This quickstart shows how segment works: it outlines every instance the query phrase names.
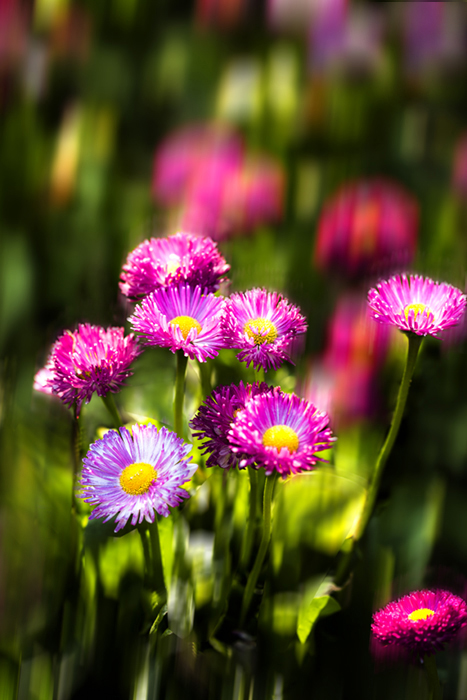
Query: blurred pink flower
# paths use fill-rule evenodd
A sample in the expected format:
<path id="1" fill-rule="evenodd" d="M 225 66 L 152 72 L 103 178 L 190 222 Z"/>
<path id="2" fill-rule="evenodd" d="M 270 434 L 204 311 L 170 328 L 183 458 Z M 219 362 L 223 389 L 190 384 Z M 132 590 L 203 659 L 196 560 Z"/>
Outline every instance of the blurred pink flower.
<path id="1" fill-rule="evenodd" d="M 310 367 L 302 392 L 307 399 L 320 406 L 329 413 L 334 424 L 347 424 L 373 415 L 377 406 L 376 378 L 378 369 L 384 361 L 389 348 L 390 327 L 374 324 L 367 306 L 366 299 L 356 295 L 346 295 L 340 299 L 329 323 L 327 345 L 321 358 Z"/>
<path id="2" fill-rule="evenodd" d="M 244 151 L 241 139 L 236 134 L 219 126 L 207 125 L 186 128 L 176 132 L 163 143 L 156 154 L 153 179 L 153 194 L 158 201 L 167 206 L 178 207 L 180 211 L 179 225 L 182 229 L 218 240 L 233 234 L 247 232 L 262 224 L 279 220 L 283 210 L 285 183 L 284 171 L 280 164 L 262 155 L 248 156 Z"/>
<path id="3" fill-rule="evenodd" d="M 317 238 L 314 253 L 314 261 L 317 267 L 327 271 L 342 272 L 350 276 L 391 269 L 411 262 L 415 254 L 418 230 L 418 206 L 415 199 L 398 185 L 381 178 L 361 180 L 344 185 L 332 196 L 324 206 L 319 219 Z"/>
<path id="4" fill-rule="evenodd" d="M 184 197 L 194 177 L 201 170 L 214 180 L 227 169 L 240 163 L 243 156 L 243 146 L 242 141 L 238 135 L 226 127 L 214 124 L 201 124 L 187 126 L 170 134 L 157 149 L 154 161 L 152 188 L 155 199 L 166 205 L 178 204 Z"/>

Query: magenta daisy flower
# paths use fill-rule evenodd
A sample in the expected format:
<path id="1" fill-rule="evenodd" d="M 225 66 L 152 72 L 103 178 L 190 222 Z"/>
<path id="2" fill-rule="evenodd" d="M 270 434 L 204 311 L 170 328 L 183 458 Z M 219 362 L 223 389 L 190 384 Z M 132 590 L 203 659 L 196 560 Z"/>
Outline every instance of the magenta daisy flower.
<path id="1" fill-rule="evenodd" d="M 384 646 L 392 645 L 401 647 L 407 651 L 414 652 L 421 656 L 432 654 L 441 649 L 449 642 L 467 622 L 467 605 L 463 599 L 445 590 L 425 590 L 413 592 L 390 603 L 373 615 L 372 633 L 377 641 Z"/>
<path id="2" fill-rule="evenodd" d="M 201 362 L 218 355 L 218 350 L 226 346 L 221 326 L 226 300 L 204 291 L 198 286 L 193 289 L 189 285 L 158 290 L 144 299 L 141 305 L 136 307 L 134 314 L 129 319 L 135 331 L 141 334 L 146 345 L 169 347 L 174 354 L 177 350 L 183 350 L 184 354 L 192 359 L 196 358 Z"/>
<path id="3" fill-rule="evenodd" d="M 266 370 L 271 367 L 276 370 L 286 360 L 291 361 L 286 351 L 288 346 L 296 336 L 305 332 L 307 327 L 306 321 L 297 307 L 291 304 L 277 292 L 268 293 L 265 289 L 256 288 L 243 293 L 236 293 L 231 296 L 226 311 L 224 324 L 227 347 L 241 349 L 237 356 L 240 361 L 246 362 L 248 368 L 252 362 L 256 369 L 262 367 Z"/>
<path id="4" fill-rule="evenodd" d="M 123 427 L 120 431 L 112 430 L 105 433 L 104 437 L 92 444 L 85 458 L 80 482 L 83 500 L 96 507 L 90 515 L 91 519 L 103 517 L 105 522 L 116 517 L 116 532 L 124 527 L 130 518 L 133 526 L 144 521 L 154 522 L 155 512 L 167 517 L 169 513 L 169 506 L 174 507 L 190 496 L 181 486 L 190 480 L 197 468 L 187 456 L 192 448 L 174 433 L 163 427 L 159 430 L 153 425 L 136 425 L 131 426 L 131 431 Z"/>
<path id="5" fill-rule="evenodd" d="M 118 392 L 127 378 L 132 375 L 131 364 L 142 351 L 132 333 L 125 338 L 123 328 L 114 327 L 104 328 L 86 323 L 79 325 L 76 331 L 65 331 L 54 344 L 45 367 L 36 374 L 34 387 L 42 392 L 57 395 L 69 408 L 75 403 L 78 416 L 83 402 L 88 403 L 95 391 L 99 397 L 105 397 L 108 392 Z"/>
<path id="6" fill-rule="evenodd" d="M 206 463 L 207 467 L 219 466 L 226 469 L 237 466 L 242 455 L 233 453 L 228 438 L 228 433 L 238 412 L 243 409 L 248 401 L 261 394 L 272 392 L 274 387 L 269 387 L 265 382 L 244 385 L 241 381 L 239 385 L 221 386 L 216 388 L 200 407 L 197 414 L 190 422 L 194 437 L 204 440 L 203 444 L 204 454 L 211 453 Z"/>
<path id="7" fill-rule="evenodd" d="M 322 461 L 315 453 L 330 448 L 335 440 L 328 426 L 329 419 L 327 414 L 320 411 L 312 404 L 294 394 L 285 394 L 277 387 L 272 393 L 262 394 L 247 402 L 244 409 L 238 413 L 228 434 L 228 438 L 234 453 L 243 455 L 239 463 L 239 467 L 255 464 L 257 468 L 264 467 L 267 475 L 276 471 L 284 476 L 312 470 L 317 462 Z"/>
<path id="8" fill-rule="evenodd" d="M 189 233 L 177 233 L 167 238 L 152 238 L 141 243 L 136 249 L 129 253 L 121 275 L 120 289 L 130 300 L 137 301 L 158 289 L 176 284 L 187 283 L 193 286 L 199 285 L 212 293 L 218 289 L 230 267 L 217 249 L 217 245 L 209 238 L 202 238 Z"/>
<path id="9" fill-rule="evenodd" d="M 458 289 L 448 284 L 435 282 L 429 278 L 424 278 L 417 275 L 398 275 L 379 283 L 376 288 L 369 289 L 368 301 L 372 318 L 381 323 L 393 325 L 403 331 L 407 331 L 423 336 L 430 335 L 435 336 L 442 331 L 458 324 L 464 313 L 466 302 L 466 296 Z"/>

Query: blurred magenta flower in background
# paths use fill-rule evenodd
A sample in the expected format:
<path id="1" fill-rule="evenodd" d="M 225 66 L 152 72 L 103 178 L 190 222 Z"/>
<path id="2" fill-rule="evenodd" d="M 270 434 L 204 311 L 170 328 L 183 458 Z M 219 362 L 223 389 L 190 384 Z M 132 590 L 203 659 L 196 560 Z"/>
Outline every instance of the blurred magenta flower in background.
<path id="1" fill-rule="evenodd" d="M 390 270 L 412 262 L 416 250 L 418 231 L 418 206 L 414 198 L 398 185 L 381 177 L 358 181 L 343 185 L 325 204 L 319 219 L 317 237 L 314 252 L 314 262 L 317 267 L 324 271 L 344 273 L 350 277 Z"/>
<path id="2" fill-rule="evenodd" d="M 153 192 L 155 199 L 163 204 L 177 209 L 178 224 L 181 229 L 216 239 L 221 239 L 236 233 L 248 232 L 259 225 L 280 220 L 283 210 L 285 186 L 285 174 L 280 164 L 265 156 L 247 153 L 239 136 L 229 128 L 218 125 L 200 125 L 185 128 L 168 137 L 157 150 L 154 163 Z"/>
<path id="3" fill-rule="evenodd" d="M 330 415 L 334 425 L 344 425 L 374 415 L 378 402 L 376 377 L 386 358 L 390 340 L 390 327 L 374 324 L 370 315 L 366 299 L 358 294 L 346 294 L 340 298 L 328 325 L 327 340 L 323 354 L 310 365 L 302 392 L 307 399 L 324 408 Z"/>

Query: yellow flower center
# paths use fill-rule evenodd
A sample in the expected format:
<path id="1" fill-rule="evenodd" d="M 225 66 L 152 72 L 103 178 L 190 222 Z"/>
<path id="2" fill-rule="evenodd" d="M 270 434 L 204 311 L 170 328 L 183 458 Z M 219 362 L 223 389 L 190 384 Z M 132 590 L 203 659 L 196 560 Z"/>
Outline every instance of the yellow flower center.
<path id="1" fill-rule="evenodd" d="M 424 620 L 434 615 L 434 611 L 430 609 L 426 608 L 420 608 L 422 609 L 417 609 L 408 615 L 409 619 L 413 621 Z"/>
<path id="2" fill-rule="evenodd" d="M 299 440 L 295 431 L 287 425 L 276 425 L 267 429 L 264 434 L 262 441 L 264 446 L 268 446 L 275 447 L 279 451 L 285 446 L 291 453 L 295 452 L 299 446 Z"/>
<path id="3" fill-rule="evenodd" d="M 274 325 L 267 319 L 260 317 L 256 319 L 251 319 L 247 321 L 243 329 L 247 334 L 247 335 L 254 340 L 255 345 L 261 345 L 265 343 L 272 343 L 277 337 L 278 333 Z"/>
<path id="4" fill-rule="evenodd" d="M 416 319 L 418 314 L 422 314 L 427 308 L 427 317 L 431 317 L 434 318 L 434 316 L 429 308 L 425 304 L 419 303 L 415 303 L 405 306 L 404 313 L 407 321 L 409 316 L 409 313 L 412 309 L 414 312 L 414 320 Z"/>
<path id="5" fill-rule="evenodd" d="M 128 495 L 141 495 L 147 493 L 151 485 L 157 478 L 157 472 L 153 466 L 147 463 L 133 463 L 125 468 L 120 475 L 119 480 L 122 488 Z"/>
<path id="6" fill-rule="evenodd" d="M 177 316 L 170 321 L 170 324 L 177 325 L 180 329 L 185 341 L 191 329 L 195 328 L 199 334 L 202 329 L 201 324 L 195 319 L 191 317 L 187 316 Z"/>
<path id="7" fill-rule="evenodd" d="M 181 260 L 179 256 L 175 254 L 170 254 L 168 257 L 166 268 L 167 274 L 171 274 L 177 271 L 178 269 L 181 265 Z"/>

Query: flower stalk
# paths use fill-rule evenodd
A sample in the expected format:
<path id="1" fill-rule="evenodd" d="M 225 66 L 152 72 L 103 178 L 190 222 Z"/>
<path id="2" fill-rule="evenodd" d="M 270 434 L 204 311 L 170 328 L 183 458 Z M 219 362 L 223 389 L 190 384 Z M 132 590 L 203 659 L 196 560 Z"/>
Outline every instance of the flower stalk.
<path id="1" fill-rule="evenodd" d="M 242 603 L 242 607 L 240 621 L 240 627 L 243 627 L 251 602 L 256 584 L 262 568 L 265 556 L 267 552 L 271 534 L 272 512 L 272 501 L 277 475 L 273 474 L 266 477 L 263 498 L 263 527 L 261 543 L 256 558 L 253 568 L 248 578 Z"/>
<path id="2" fill-rule="evenodd" d="M 411 333 L 407 334 L 408 340 L 408 346 L 406 362 L 398 396 L 395 410 L 389 431 L 380 451 L 367 493 L 365 502 L 361 516 L 357 526 L 354 532 L 354 539 L 357 541 L 362 537 L 373 511 L 384 468 L 395 442 L 400 426 L 407 400 L 410 385 L 417 361 L 419 350 L 424 337 Z"/>
<path id="3" fill-rule="evenodd" d="M 108 392 L 105 396 L 102 397 L 102 400 L 112 418 L 115 428 L 118 429 L 123 425 L 123 422 L 119 411 L 117 407 L 112 393 Z"/>
<path id="4" fill-rule="evenodd" d="M 430 700 L 442 700 L 443 693 L 439 680 L 436 664 L 435 655 L 425 655 L 423 662 L 426 673 L 427 682 L 430 692 Z"/>
<path id="5" fill-rule="evenodd" d="M 242 570 L 246 570 L 251 557 L 251 554 L 256 526 L 257 499 L 258 487 L 258 479 L 257 470 L 251 467 L 248 467 L 250 486 L 249 511 L 246 533 L 243 541 L 240 562 L 240 567 Z"/>
<path id="6" fill-rule="evenodd" d="M 183 437 L 183 416 L 184 404 L 185 382 L 188 358 L 184 354 L 182 350 L 178 350 L 176 354 L 177 361 L 176 368 L 175 393 L 174 398 L 174 429 L 179 437 Z"/>

